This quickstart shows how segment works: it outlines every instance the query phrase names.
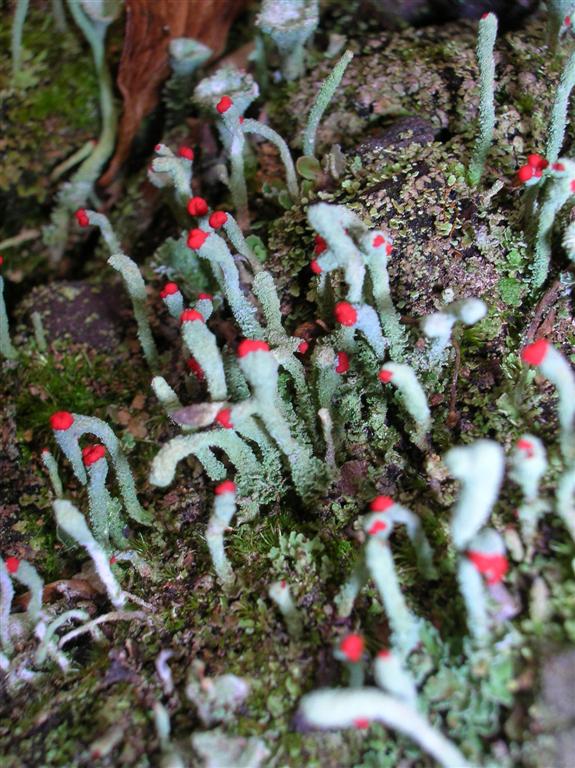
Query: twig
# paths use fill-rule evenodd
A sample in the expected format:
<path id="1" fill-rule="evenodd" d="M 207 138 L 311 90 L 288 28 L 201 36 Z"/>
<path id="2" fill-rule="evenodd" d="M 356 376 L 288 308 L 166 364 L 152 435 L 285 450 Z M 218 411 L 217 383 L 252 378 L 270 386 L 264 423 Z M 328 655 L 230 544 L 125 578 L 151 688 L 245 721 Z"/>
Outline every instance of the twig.
<path id="1" fill-rule="evenodd" d="M 144 621 L 150 618 L 144 611 L 115 611 L 103 615 L 69 632 L 61 637 L 57 647 L 61 648 L 70 641 L 83 634 L 91 631 L 100 624 L 108 622 L 125 620 L 129 621 L 134 620 L 139 620 Z"/>
<path id="2" fill-rule="evenodd" d="M 457 423 L 458 415 L 456 408 L 457 394 L 457 386 L 461 363 L 461 350 L 458 342 L 454 339 L 452 339 L 452 343 L 455 353 L 455 360 L 452 380 L 450 388 L 450 400 L 448 418 L 448 426 L 452 427 Z"/>
<path id="3" fill-rule="evenodd" d="M 527 329 L 525 342 L 530 343 L 534 340 L 536 333 L 540 326 L 544 315 L 549 308 L 554 304 L 561 290 L 562 285 L 559 279 L 556 279 L 543 295 L 537 305 L 535 311 L 533 318 Z"/>

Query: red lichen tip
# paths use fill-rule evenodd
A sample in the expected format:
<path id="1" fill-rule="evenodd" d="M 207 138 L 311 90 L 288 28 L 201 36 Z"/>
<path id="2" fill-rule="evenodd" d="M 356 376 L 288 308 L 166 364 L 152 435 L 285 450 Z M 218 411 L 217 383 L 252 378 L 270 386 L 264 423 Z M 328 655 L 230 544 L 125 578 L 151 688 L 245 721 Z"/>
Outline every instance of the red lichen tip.
<path id="1" fill-rule="evenodd" d="M 390 659 L 392 654 L 389 650 L 385 649 L 381 649 L 377 654 L 377 658 L 384 660 L 388 660 Z"/>
<path id="2" fill-rule="evenodd" d="M 188 247 L 194 250 L 199 250 L 203 245 L 210 234 L 200 229 L 192 229 L 188 234 L 187 243 Z"/>
<path id="3" fill-rule="evenodd" d="M 206 200 L 201 197 L 197 196 L 191 198 L 188 202 L 187 206 L 187 210 L 189 214 L 195 217 L 203 216 L 208 213 L 209 207 Z"/>
<path id="4" fill-rule="evenodd" d="M 213 301 L 213 297 L 211 294 L 202 292 L 198 294 L 198 300 L 204 300 Z"/>
<path id="5" fill-rule="evenodd" d="M 117 561 L 117 557 L 114 555 L 112 555 L 109 559 L 109 563 L 111 566 L 115 565 Z"/>
<path id="6" fill-rule="evenodd" d="M 70 428 L 74 421 L 73 415 L 69 412 L 64 411 L 60 411 L 52 414 L 50 418 L 50 424 L 53 430 L 65 431 Z"/>
<path id="7" fill-rule="evenodd" d="M 378 373 L 378 377 L 381 382 L 385 384 L 389 383 L 393 378 L 393 372 L 388 370 L 384 368 Z"/>
<path id="8" fill-rule="evenodd" d="M 575 180 L 572 180 L 570 183 L 570 189 L 571 193 L 575 193 Z"/>
<path id="9" fill-rule="evenodd" d="M 5 564 L 7 569 L 10 574 L 15 574 L 20 566 L 20 561 L 17 557 L 11 556 L 5 559 Z"/>
<path id="10" fill-rule="evenodd" d="M 162 145 L 163 144 L 160 143 L 156 144 L 154 149 L 157 153 L 158 152 L 162 149 Z"/>
<path id="11" fill-rule="evenodd" d="M 483 13 L 481 17 L 481 20 L 484 20 L 488 18 L 490 14 L 487 12 L 485 13 Z"/>
<path id="12" fill-rule="evenodd" d="M 382 495 L 377 495 L 371 502 L 369 508 L 373 512 L 384 512 L 386 511 L 395 504 L 394 500 L 390 496 Z"/>
<path id="13" fill-rule="evenodd" d="M 535 173 L 535 169 L 530 165 L 524 165 L 518 169 L 517 174 L 517 178 L 520 183 L 524 184 L 532 179 Z"/>
<path id="14" fill-rule="evenodd" d="M 193 162 L 194 157 L 194 153 L 192 149 L 186 146 L 184 146 L 179 148 L 178 152 L 178 156 L 182 158 L 186 159 Z"/>
<path id="15" fill-rule="evenodd" d="M 535 453 L 534 446 L 532 442 L 526 439 L 521 438 L 517 441 L 516 446 L 517 449 L 523 451 L 528 459 L 533 458 Z"/>
<path id="16" fill-rule="evenodd" d="M 540 339 L 532 343 L 523 348 L 521 352 L 521 360 L 529 365 L 540 365 L 544 359 L 550 346 L 549 342 L 545 339 Z"/>
<path id="17" fill-rule="evenodd" d="M 372 536 L 376 535 L 378 533 L 384 532 L 388 526 L 384 521 L 380 520 L 376 520 L 370 527 L 368 530 L 368 534 Z"/>
<path id="18" fill-rule="evenodd" d="M 82 227 L 86 227 L 90 225 L 89 219 L 87 213 L 85 209 L 82 208 L 77 210 L 74 214 L 78 224 Z"/>
<path id="19" fill-rule="evenodd" d="M 320 235 L 316 235 L 314 239 L 314 253 L 317 257 L 327 250 L 328 246 L 326 240 L 322 237 Z"/>
<path id="20" fill-rule="evenodd" d="M 86 447 L 82 449 L 82 459 L 85 466 L 90 466 L 95 463 L 100 459 L 104 458 L 106 451 L 104 446 L 100 444 L 93 444 Z"/>
<path id="21" fill-rule="evenodd" d="M 215 489 L 215 495 L 222 495 L 228 493 L 235 493 L 236 487 L 234 483 L 230 480 L 226 480 L 219 484 Z"/>
<path id="22" fill-rule="evenodd" d="M 549 164 L 547 160 L 542 155 L 535 153 L 528 155 L 527 160 L 528 165 L 535 169 L 542 170 L 546 169 Z"/>
<path id="23" fill-rule="evenodd" d="M 563 163 L 558 162 L 554 163 L 553 163 L 551 167 L 553 171 L 558 172 L 563 172 L 565 171 L 565 167 Z"/>
<path id="24" fill-rule="evenodd" d="M 259 351 L 268 352 L 270 351 L 269 345 L 265 342 L 260 340 L 256 340 L 244 339 L 239 345 L 237 351 L 237 356 L 242 358 L 249 354 L 253 352 Z"/>
<path id="25" fill-rule="evenodd" d="M 491 585 L 501 582 L 508 570 L 509 565 L 506 556 L 499 554 L 488 554 L 472 551 L 468 551 L 467 556 L 479 573 L 485 576 L 487 583 Z"/>
<path id="26" fill-rule="evenodd" d="M 226 213 L 222 211 L 215 211 L 209 218 L 209 222 L 210 226 L 214 229 L 218 229 L 222 227 L 227 221 L 228 217 Z"/>
<path id="27" fill-rule="evenodd" d="M 569 15 L 564 18 L 564 23 L 566 26 L 570 26 L 571 24 L 571 18 Z"/>
<path id="28" fill-rule="evenodd" d="M 0 256 L 0 266 L 2 266 L 4 262 L 4 258 L 1 254 Z"/>
<path id="29" fill-rule="evenodd" d="M 321 274 L 323 270 L 316 259 L 313 259 L 310 263 L 310 267 L 312 272 L 317 275 Z"/>
<path id="30" fill-rule="evenodd" d="M 382 235 L 379 235 L 375 236 L 372 242 L 372 246 L 376 248 L 378 248 L 385 244 L 387 242 L 384 236 Z"/>
<path id="31" fill-rule="evenodd" d="M 216 422 L 225 429 L 229 429 L 233 428 L 231 420 L 231 408 L 222 408 L 217 414 L 215 418 L 215 422 Z"/>
<path id="32" fill-rule="evenodd" d="M 204 322 L 204 318 L 202 314 L 197 310 L 188 308 L 183 311 L 180 316 L 180 323 L 190 322 L 197 321 Z"/>
<path id="33" fill-rule="evenodd" d="M 160 292 L 160 297 L 163 299 L 171 295 L 173 295 L 179 292 L 179 288 L 177 284 L 173 282 L 167 282 L 163 288 Z"/>
<path id="34" fill-rule="evenodd" d="M 191 373 L 200 381 L 204 381 L 204 374 L 203 370 L 195 358 L 192 355 L 186 362 L 186 364 Z"/>
<path id="35" fill-rule="evenodd" d="M 347 353 L 343 351 L 339 351 L 336 356 L 336 365 L 335 369 L 336 373 L 341 374 L 346 373 L 349 369 L 350 366 L 349 361 L 349 357 Z"/>
<path id="36" fill-rule="evenodd" d="M 353 720 L 354 726 L 356 729 L 360 730 L 364 730 L 370 727 L 370 720 L 367 718 L 357 718 Z"/>
<path id="37" fill-rule="evenodd" d="M 351 327 L 355 325 L 357 321 L 358 315 L 357 310 L 348 302 L 343 301 L 336 303 L 334 310 L 335 319 L 341 324 L 347 327 Z"/>
<path id="38" fill-rule="evenodd" d="M 343 639 L 340 645 L 340 650 L 349 662 L 357 663 L 361 660 L 364 650 L 364 641 L 362 636 L 358 634 L 350 634 Z"/>
<path id="39" fill-rule="evenodd" d="M 306 354 L 309 348 L 309 344 L 306 340 L 302 340 L 299 344 L 297 348 L 297 352 L 300 354 Z"/>
<path id="40" fill-rule="evenodd" d="M 284 589 L 287 587 L 287 581 L 285 580 L 281 580 L 280 585 L 281 588 Z"/>
<path id="41" fill-rule="evenodd" d="M 229 110 L 233 105 L 233 101 L 228 95 L 224 95 L 216 105 L 216 109 L 218 113 L 223 114 Z"/>

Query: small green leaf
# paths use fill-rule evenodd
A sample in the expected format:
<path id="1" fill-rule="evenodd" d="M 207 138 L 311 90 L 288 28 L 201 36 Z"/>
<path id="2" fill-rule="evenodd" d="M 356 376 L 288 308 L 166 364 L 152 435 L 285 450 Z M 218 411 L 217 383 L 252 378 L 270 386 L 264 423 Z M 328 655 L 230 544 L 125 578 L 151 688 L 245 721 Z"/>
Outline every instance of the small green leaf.
<path id="1" fill-rule="evenodd" d="M 284 209 L 288 210 L 293 206 L 292 200 L 287 190 L 282 190 L 278 196 L 278 202 Z"/>
<path id="2" fill-rule="evenodd" d="M 253 252 L 255 256 L 259 261 L 263 263 L 267 256 L 267 251 L 266 247 L 261 238 L 256 235 L 251 235 L 247 236 L 246 241 L 248 245 Z"/>
<path id="3" fill-rule="evenodd" d="M 322 173 L 321 165 L 315 157 L 309 156 L 301 156 L 296 163 L 296 167 L 299 175 L 308 180 L 315 181 L 321 177 Z"/>

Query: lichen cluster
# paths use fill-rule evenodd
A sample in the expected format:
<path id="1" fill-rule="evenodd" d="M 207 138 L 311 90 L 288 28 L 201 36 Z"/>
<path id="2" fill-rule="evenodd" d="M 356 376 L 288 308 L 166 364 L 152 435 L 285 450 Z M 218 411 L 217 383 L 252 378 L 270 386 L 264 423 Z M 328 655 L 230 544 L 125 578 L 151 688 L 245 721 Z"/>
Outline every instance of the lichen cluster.
<path id="1" fill-rule="evenodd" d="M 0 560 L 0 658 L 14 726 L 0 726 L 9 768 L 24 754 L 38 765 L 79 765 L 88 760 L 179 766 L 194 758 L 205 765 L 427 765 L 432 757 L 442 765 L 538 765 L 556 759 L 543 732 L 551 727 L 531 706 L 541 656 L 574 638 L 572 557 L 574 530 L 573 373 L 566 352 L 573 340 L 565 297 L 570 276 L 549 235 L 560 232 L 572 190 L 571 161 L 531 154 L 544 151 L 549 122 L 519 88 L 538 67 L 532 98 L 557 83 L 561 66 L 547 56 L 539 20 L 525 31 L 495 41 L 496 131 L 477 131 L 476 68 L 472 25 L 388 34 L 369 32 L 349 41 L 354 55 L 339 60 L 335 102 L 321 122 L 299 118 L 313 110 L 311 94 L 338 60 L 320 62 L 314 76 L 268 93 L 270 127 L 249 116 L 254 103 L 239 103 L 243 78 L 230 96 L 210 77 L 198 86 L 207 120 L 217 122 L 222 145 L 217 176 L 227 189 L 200 190 L 202 167 L 194 150 L 167 137 L 155 150 L 148 176 L 172 210 L 174 223 L 142 269 L 137 264 L 120 215 L 78 210 L 78 228 L 98 227 L 111 257 L 97 263 L 105 287 L 118 271 L 127 295 L 121 333 L 136 320 L 137 335 L 91 350 L 53 338 L 66 312 L 37 313 L 33 334 L 2 311 L 0 332 L 8 397 L 2 402 L 8 457 L 0 459 L 8 531 Z M 280 51 L 280 66 L 288 80 L 321 57 L 306 35 L 295 38 L 295 60 L 268 29 L 259 24 Z M 522 157 L 535 183 L 524 191 L 514 178 Z M 552 312 L 545 316 L 547 291 L 563 267 Z M 20 583 L 31 591 L 27 608 L 12 590 Z M 468 178 L 474 147 L 484 171 Z M 282 164 L 265 160 L 272 145 L 280 149 Z M 526 210 L 540 223 L 533 233 L 525 223 Z M 53 435 L 60 450 L 39 452 Z M 333 11 L 333 23 L 345 25 L 344 9 Z M 63 285 L 63 296 L 72 302 L 78 289 Z M 86 299 L 86 333 L 95 318 Z M 374 74 L 385 58 L 386 80 Z"/>

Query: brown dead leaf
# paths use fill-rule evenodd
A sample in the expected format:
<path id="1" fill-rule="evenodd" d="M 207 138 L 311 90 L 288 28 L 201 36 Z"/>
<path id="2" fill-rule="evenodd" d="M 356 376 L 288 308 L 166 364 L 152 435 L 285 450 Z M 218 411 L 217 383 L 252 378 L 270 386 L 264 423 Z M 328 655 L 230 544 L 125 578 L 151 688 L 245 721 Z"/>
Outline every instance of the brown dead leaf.
<path id="1" fill-rule="evenodd" d="M 125 409 L 119 409 L 116 415 L 116 419 L 119 424 L 123 426 L 128 426 L 129 422 L 130 424 L 131 417 L 130 413 Z"/>
<path id="2" fill-rule="evenodd" d="M 137 393 L 131 402 L 131 407 L 136 410 L 141 410 L 145 407 L 146 398 L 145 394 L 141 393 Z"/>
<path id="3" fill-rule="evenodd" d="M 103 186 L 110 184 L 128 156 L 133 139 L 144 117 L 154 110 L 159 100 L 161 86 L 170 74 L 168 45 L 172 38 L 191 37 L 212 48 L 214 60 L 223 52 L 230 26 L 238 14 L 247 5 L 247 0 L 127 0 L 125 36 L 117 81 L 118 87 L 123 97 L 123 107 L 115 153 L 105 174 L 101 177 L 100 182 Z"/>
<path id="4" fill-rule="evenodd" d="M 137 439 L 145 439 L 147 436 L 146 420 L 150 417 L 146 412 L 143 412 L 136 417 L 131 417 L 127 426 L 128 431 Z"/>
<path id="5" fill-rule="evenodd" d="M 81 579 L 63 579 L 44 585 L 42 599 L 45 604 L 53 603 L 64 597 L 68 599 L 93 600 L 98 598 L 99 594 L 87 580 Z M 32 594 L 28 591 L 17 597 L 13 603 L 14 607 L 19 610 L 26 610 Z"/>

